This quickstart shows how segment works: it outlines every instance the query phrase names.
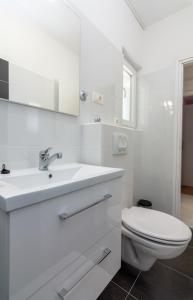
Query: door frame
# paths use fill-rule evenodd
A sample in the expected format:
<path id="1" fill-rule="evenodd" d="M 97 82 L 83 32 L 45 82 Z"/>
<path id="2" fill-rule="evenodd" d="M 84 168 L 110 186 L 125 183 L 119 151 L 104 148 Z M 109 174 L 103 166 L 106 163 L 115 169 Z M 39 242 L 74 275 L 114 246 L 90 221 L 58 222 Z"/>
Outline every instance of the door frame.
<path id="1" fill-rule="evenodd" d="M 176 82 L 175 92 L 176 106 L 175 123 L 174 121 L 175 126 L 175 130 L 174 151 L 174 187 L 173 196 L 174 194 L 173 205 L 172 209 L 173 211 L 173 215 L 179 218 L 181 217 L 181 173 L 182 161 L 181 163 L 182 157 L 182 137 L 183 115 L 183 93 L 184 81 L 183 83 L 184 77 L 184 66 L 188 64 L 193 63 L 193 57 L 188 58 L 180 60 L 177 63 Z"/>

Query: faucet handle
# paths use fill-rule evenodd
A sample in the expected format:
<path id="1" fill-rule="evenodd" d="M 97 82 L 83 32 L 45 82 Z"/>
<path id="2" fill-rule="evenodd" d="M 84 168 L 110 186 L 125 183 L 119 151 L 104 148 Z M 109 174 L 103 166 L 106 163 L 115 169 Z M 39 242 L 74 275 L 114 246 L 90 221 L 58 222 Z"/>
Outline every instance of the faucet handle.
<path id="1" fill-rule="evenodd" d="M 39 154 L 40 159 L 46 161 L 49 157 L 50 156 L 49 151 L 53 148 L 49 147 L 45 150 L 41 150 Z"/>
<path id="2" fill-rule="evenodd" d="M 45 150 L 44 151 L 46 154 L 49 153 L 50 150 L 52 150 L 52 147 L 49 147 Z"/>
<path id="3" fill-rule="evenodd" d="M 2 164 L 2 170 L 0 172 L 2 174 L 10 174 L 10 170 L 7 169 L 5 164 Z"/>

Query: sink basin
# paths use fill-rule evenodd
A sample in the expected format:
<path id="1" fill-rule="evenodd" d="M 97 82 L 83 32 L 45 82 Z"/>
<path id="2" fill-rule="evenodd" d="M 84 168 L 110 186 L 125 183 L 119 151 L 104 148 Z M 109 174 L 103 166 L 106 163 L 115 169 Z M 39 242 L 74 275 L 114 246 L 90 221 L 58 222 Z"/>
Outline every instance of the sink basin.
<path id="1" fill-rule="evenodd" d="M 37 169 L 29 169 L 14 171 L 7 175 L 0 175 L 0 209 L 8 212 L 17 209 L 56 197 L 96 184 L 115 179 L 122 176 L 124 172 L 122 169 L 111 168 L 96 166 L 81 164 L 69 164 L 54 167 L 49 169 L 48 171 L 41 171 Z"/>
<path id="2" fill-rule="evenodd" d="M 31 170 L 31 172 L 25 174 L 19 173 L 19 172 L 12 175 L 9 175 L 3 178 L 2 179 L 1 184 L 2 186 L 2 181 L 6 184 L 14 185 L 14 186 L 19 188 L 20 189 L 27 189 L 36 187 L 40 187 L 64 181 L 68 181 L 73 179 L 81 168 L 80 166 L 78 167 L 74 167 L 62 169 L 51 169 L 48 171 Z"/>

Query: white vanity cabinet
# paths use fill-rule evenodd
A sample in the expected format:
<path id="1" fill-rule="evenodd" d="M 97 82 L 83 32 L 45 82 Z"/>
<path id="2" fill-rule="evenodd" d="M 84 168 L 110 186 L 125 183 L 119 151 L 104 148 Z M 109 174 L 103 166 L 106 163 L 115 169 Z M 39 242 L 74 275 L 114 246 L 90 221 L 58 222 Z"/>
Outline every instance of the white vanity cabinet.
<path id="1" fill-rule="evenodd" d="M 71 300 L 95 300 L 116 273 L 120 267 L 121 259 L 121 177 L 119 177 L 103 183 L 99 183 L 61 196 L 21 208 L 8 212 L 0 210 L 0 287 L 0 300 L 58 300 L 62 299 Z"/>

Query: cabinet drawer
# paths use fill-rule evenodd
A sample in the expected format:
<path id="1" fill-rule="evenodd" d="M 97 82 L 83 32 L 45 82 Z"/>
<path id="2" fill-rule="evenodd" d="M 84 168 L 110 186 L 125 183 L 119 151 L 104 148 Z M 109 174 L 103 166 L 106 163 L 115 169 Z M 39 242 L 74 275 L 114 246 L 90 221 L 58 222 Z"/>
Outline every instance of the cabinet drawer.
<path id="1" fill-rule="evenodd" d="M 54 276 L 68 267 L 71 263 L 79 258 L 82 254 L 116 226 L 121 225 L 121 211 L 120 178 L 112 181 L 101 184 L 51 200 L 12 212 L 10 218 L 10 299 L 17 299 L 22 300 L 42 287 L 47 281 L 52 280 Z M 108 194 L 112 194 L 111 198 L 104 198 Z M 70 217 L 66 219 L 59 216 L 66 216 Z M 83 211 L 82 208 L 88 208 Z"/>
<path id="2" fill-rule="evenodd" d="M 69 300 L 95 300 L 100 294 L 119 269 L 121 262 L 121 228 L 117 226 L 111 233 L 106 236 L 95 245 L 68 268 L 57 276 L 29 299 L 32 300 L 62 300 L 60 299 Z M 108 249 L 106 256 L 107 257 L 103 256 L 104 252 L 104 249 Z M 100 261 L 103 257 L 103 259 L 100 263 Z"/>

